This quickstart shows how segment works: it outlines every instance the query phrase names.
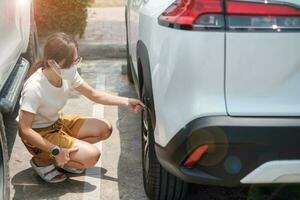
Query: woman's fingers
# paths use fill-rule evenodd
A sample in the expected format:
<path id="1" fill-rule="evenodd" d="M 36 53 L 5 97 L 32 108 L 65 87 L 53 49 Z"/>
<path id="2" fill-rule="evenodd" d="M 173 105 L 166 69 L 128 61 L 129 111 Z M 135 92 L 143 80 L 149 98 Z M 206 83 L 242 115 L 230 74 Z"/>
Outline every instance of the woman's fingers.
<path id="1" fill-rule="evenodd" d="M 138 112 L 142 111 L 144 107 L 140 105 L 139 104 L 136 108 Z"/>
<path id="2" fill-rule="evenodd" d="M 136 113 L 138 113 L 142 111 L 145 107 L 145 106 L 140 100 L 134 99 L 130 99 L 128 107 L 129 111 Z"/>
<path id="3" fill-rule="evenodd" d="M 69 149 L 69 154 L 75 152 L 77 152 L 79 150 L 78 147 L 74 147 L 74 148 Z"/>
<path id="4" fill-rule="evenodd" d="M 137 105 L 133 106 L 131 110 L 136 113 L 141 112 L 143 109 L 144 108 L 140 105 Z"/>
<path id="5" fill-rule="evenodd" d="M 61 168 L 65 167 L 64 166 L 64 163 L 57 163 L 57 166 Z"/>
<path id="6" fill-rule="evenodd" d="M 144 108 L 145 106 L 140 100 L 139 105 Z"/>

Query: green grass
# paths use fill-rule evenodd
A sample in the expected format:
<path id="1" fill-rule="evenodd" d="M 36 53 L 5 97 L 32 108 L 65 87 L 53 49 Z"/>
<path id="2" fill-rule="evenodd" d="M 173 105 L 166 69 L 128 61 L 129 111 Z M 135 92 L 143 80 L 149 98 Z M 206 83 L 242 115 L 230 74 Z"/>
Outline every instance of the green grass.
<path id="1" fill-rule="evenodd" d="M 121 7 L 125 6 L 126 2 L 125 0 L 95 0 L 95 4 L 94 2 L 91 6 L 92 8 L 103 7 Z"/>

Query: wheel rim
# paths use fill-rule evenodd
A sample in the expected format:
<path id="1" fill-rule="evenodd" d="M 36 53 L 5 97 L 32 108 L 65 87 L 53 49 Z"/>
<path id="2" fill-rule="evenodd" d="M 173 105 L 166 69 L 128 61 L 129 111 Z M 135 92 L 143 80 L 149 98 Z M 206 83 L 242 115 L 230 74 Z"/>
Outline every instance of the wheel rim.
<path id="1" fill-rule="evenodd" d="M 149 165 L 150 158 L 149 157 L 149 134 L 151 129 L 150 128 L 150 114 L 148 109 L 144 109 L 142 113 L 142 145 L 143 155 L 144 173 L 146 181 L 148 181 Z M 143 98 L 143 102 L 146 106 L 146 107 L 148 106 L 147 99 L 144 95 Z"/>

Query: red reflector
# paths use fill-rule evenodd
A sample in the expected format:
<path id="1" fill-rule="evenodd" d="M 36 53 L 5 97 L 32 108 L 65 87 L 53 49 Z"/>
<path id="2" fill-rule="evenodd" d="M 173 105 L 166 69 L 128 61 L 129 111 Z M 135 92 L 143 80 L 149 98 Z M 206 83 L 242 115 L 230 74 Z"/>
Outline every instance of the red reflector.
<path id="1" fill-rule="evenodd" d="M 246 2 L 236 1 L 227 1 L 227 8 L 226 13 L 230 15 L 255 15 L 276 16 L 300 16 L 300 10 L 296 8 L 292 7 L 288 5 L 283 5 L 267 3 Z"/>
<path id="2" fill-rule="evenodd" d="M 203 145 L 199 147 L 191 153 L 186 161 L 185 160 L 184 166 L 190 168 L 192 168 L 200 159 L 207 150 L 208 149 L 208 145 Z"/>
<path id="3" fill-rule="evenodd" d="M 221 0 L 178 0 L 175 2 L 169 7 L 165 10 L 159 18 L 161 21 L 173 24 L 180 25 L 193 25 L 199 16 L 206 14 L 219 14 L 223 13 L 223 8 Z"/>

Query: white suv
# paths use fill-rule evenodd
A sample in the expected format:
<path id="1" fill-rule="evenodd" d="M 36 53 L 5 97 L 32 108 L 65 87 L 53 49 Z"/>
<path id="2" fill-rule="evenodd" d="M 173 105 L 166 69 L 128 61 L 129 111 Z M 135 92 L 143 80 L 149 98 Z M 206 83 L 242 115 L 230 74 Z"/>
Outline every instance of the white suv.
<path id="1" fill-rule="evenodd" d="M 270 183 L 289 183 L 300 182 L 300 20 L 300 0 L 155 0 L 127 0 L 126 15 L 129 79 L 134 82 L 141 99 L 145 102 L 148 108 L 142 115 L 142 135 L 144 180 L 145 190 L 150 199 L 184 199 L 187 183 L 226 186 L 231 187 L 251 184 Z"/>

